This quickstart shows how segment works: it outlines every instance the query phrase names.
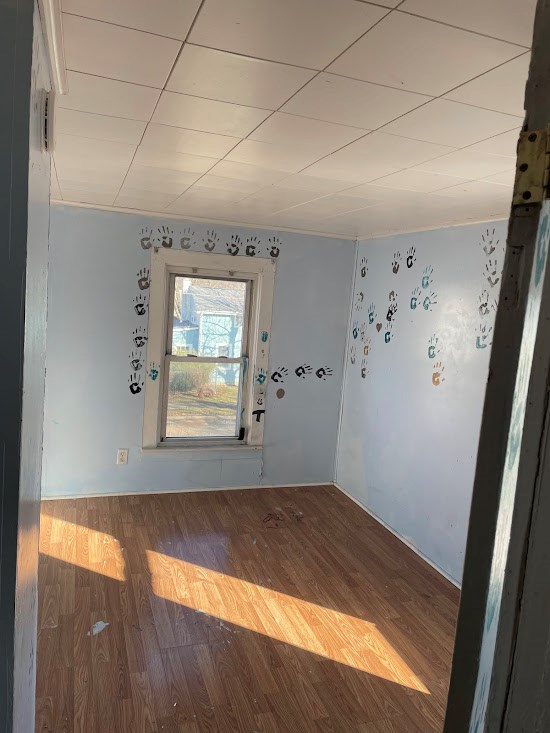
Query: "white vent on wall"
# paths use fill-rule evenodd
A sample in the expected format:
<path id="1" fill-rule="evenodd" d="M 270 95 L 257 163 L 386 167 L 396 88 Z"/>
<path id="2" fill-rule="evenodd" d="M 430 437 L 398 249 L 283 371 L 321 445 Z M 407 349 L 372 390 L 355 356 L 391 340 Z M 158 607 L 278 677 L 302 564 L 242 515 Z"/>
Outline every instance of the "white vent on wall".
<path id="1" fill-rule="evenodd" d="M 55 93 L 44 90 L 42 97 L 42 142 L 41 146 L 43 152 L 53 153 L 55 148 Z"/>

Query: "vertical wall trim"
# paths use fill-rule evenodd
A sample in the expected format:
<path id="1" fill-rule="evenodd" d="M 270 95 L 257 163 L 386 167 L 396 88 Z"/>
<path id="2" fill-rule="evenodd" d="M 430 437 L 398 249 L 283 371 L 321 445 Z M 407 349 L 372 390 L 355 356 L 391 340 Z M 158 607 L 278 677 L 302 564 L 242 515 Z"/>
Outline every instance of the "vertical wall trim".
<path id="1" fill-rule="evenodd" d="M 354 297 L 358 266 L 359 246 L 359 240 L 355 239 L 354 245 L 355 249 L 354 268 L 351 279 L 351 285 L 345 345 L 345 349 L 343 357 L 343 374 L 341 386 L 340 405 L 336 441 L 335 462 L 333 474 L 333 480 L 337 483 L 340 451 L 340 445 L 344 408 L 344 395 L 348 369 L 348 356 L 350 345 L 350 336 Z"/>

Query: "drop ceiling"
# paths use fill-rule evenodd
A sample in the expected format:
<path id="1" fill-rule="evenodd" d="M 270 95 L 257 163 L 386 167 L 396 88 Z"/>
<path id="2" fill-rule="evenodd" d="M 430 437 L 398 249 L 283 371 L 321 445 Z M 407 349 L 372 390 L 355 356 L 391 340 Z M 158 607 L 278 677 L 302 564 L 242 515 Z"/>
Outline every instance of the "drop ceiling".
<path id="1" fill-rule="evenodd" d="M 355 237 L 361 237 L 506 216 L 510 206 L 518 132 L 523 120 L 523 95 L 528 69 L 535 0 L 330 0 L 133 0 L 63 0 L 63 37 L 69 92 L 58 99 L 52 199 L 212 220 Z"/>

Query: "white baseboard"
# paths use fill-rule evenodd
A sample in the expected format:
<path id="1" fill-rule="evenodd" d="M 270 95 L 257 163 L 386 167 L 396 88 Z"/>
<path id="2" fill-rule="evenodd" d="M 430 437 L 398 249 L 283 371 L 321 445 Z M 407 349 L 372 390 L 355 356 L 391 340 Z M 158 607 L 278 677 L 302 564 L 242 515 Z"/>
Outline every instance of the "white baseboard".
<path id="1" fill-rule="evenodd" d="M 152 490 L 133 492 L 111 492 L 70 494 L 42 496 L 40 501 L 68 500 L 90 498 L 119 497 L 122 496 L 140 496 L 164 494 L 195 493 L 221 491 L 233 491 L 259 489 L 266 489 L 312 487 L 333 486 L 333 481 L 325 482 L 303 483 L 268 484 L 227 487 L 195 487 L 166 490 Z"/>
<path id="2" fill-rule="evenodd" d="M 337 483 L 333 482 L 334 486 L 356 504 L 364 511 L 391 533 L 404 544 L 418 555 L 424 561 L 456 587 L 460 590 L 461 584 L 459 583 L 446 572 L 426 556 L 412 543 L 403 537 L 389 525 L 348 492 Z"/>

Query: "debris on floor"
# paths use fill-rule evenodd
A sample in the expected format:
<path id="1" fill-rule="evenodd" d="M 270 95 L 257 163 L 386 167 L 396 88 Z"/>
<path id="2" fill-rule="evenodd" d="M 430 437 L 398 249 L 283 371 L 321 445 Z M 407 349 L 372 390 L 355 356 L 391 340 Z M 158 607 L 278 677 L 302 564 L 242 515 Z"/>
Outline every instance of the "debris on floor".
<path id="1" fill-rule="evenodd" d="M 103 630 L 109 626 L 109 622 L 99 621 L 93 625 L 91 629 L 88 633 L 87 635 L 90 636 L 95 636 L 102 632 Z"/>

